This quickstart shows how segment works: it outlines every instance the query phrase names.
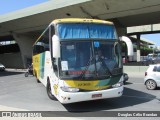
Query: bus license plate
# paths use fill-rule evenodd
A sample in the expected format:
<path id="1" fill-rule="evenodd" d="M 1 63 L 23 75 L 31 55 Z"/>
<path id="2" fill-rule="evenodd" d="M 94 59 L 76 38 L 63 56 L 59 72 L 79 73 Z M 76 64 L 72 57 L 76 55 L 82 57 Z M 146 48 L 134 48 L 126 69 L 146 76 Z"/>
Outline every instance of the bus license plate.
<path id="1" fill-rule="evenodd" d="M 93 93 L 92 98 L 97 98 L 102 97 L 102 94 L 94 94 Z"/>

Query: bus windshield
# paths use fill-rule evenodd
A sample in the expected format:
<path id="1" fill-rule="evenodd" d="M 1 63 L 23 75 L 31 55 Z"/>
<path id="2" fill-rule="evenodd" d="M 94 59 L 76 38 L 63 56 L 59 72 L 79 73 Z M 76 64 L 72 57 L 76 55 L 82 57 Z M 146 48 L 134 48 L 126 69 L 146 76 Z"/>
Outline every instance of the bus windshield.
<path id="1" fill-rule="evenodd" d="M 61 58 L 60 77 L 62 77 L 64 79 L 91 79 L 89 80 L 96 79 L 104 79 L 114 74 L 114 70 L 122 68 L 121 59 L 119 51 L 120 51 L 117 42 L 96 41 L 83 41 L 67 42 L 63 41 L 65 42 L 61 42 Z M 118 74 L 120 73 L 115 73 Z"/>
<path id="2" fill-rule="evenodd" d="M 121 61 L 120 52 L 118 41 L 114 26 L 112 25 L 107 24 L 79 23 L 61 23 L 57 25 L 58 36 L 60 37 L 61 47 L 60 70 L 60 75 L 61 79 L 90 79 L 88 80 L 97 79 L 104 79 L 107 77 L 112 76 L 115 72 L 113 71 L 119 71 L 115 74 L 121 73 L 122 69 Z"/>

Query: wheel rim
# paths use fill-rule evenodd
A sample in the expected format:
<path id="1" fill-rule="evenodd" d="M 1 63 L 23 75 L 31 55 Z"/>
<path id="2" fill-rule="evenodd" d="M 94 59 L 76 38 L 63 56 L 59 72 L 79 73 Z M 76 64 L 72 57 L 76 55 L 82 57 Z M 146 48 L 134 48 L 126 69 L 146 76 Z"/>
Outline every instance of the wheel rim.
<path id="1" fill-rule="evenodd" d="M 150 80 L 150 81 L 147 82 L 147 88 L 150 89 L 154 89 L 156 86 L 155 82 Z"/>

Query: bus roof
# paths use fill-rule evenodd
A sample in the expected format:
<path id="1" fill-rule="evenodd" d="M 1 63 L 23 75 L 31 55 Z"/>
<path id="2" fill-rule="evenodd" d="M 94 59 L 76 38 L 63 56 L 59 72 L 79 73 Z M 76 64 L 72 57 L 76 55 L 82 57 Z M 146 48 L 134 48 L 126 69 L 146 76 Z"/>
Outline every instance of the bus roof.
<path id="1" fill-rule="evenodd" d="M 52 24 L 65 23 L 94 23 L 107 24 L 113 25 L 113 22 L 101 20 L 96 19 L 92 19 L 80 18 L 64 18 L 62 19 L 57 19 L 52 22 Z"/>

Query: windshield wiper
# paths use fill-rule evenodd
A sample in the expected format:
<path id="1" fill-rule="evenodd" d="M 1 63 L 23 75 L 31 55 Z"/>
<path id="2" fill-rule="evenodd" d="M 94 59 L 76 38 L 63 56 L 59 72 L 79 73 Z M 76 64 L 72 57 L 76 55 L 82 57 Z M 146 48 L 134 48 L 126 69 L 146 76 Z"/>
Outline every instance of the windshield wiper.
<path id="1" fill-rule="evenodd" d="M 101 57 L 99 56 L 97 61 L 100 61 L 102 64 L 103 69 L 109 72 L 109 76 L 112 76 L 113 75 L 109 68 Z M 80 79 L 84 79 L 83 78 L 85 74 L 88 69 L 91 62 L 95 57 L 91 57 L 86 65 L 85 69 L 84 69 L 79 77 Z M 98 73 L 96 74 L 97 78 L 99 76 Z M 99 71 L 96 70 L 97 73 Z"/>
<path id="2" fill-rule="evenodd" d="M 102 64 L 102 66 L 105 70 L 106 68 L 109 73 L 111 77 L 113 75 L 106 63 L 104 62 L 104 58 L 103 60 L 100 56 L 98 56 L 98 60 L 96 61 L 100 61 Z"/>
<path id="3" fill-rule="evenodd" d="M 80 79 L 84 79 L 83 78 L 85 74 L 88 69 L 91 62 L 94 58 L 95 57 L 91 57 L 86 65 L 85 69 L 84 69 L 80 75 Z"/>

